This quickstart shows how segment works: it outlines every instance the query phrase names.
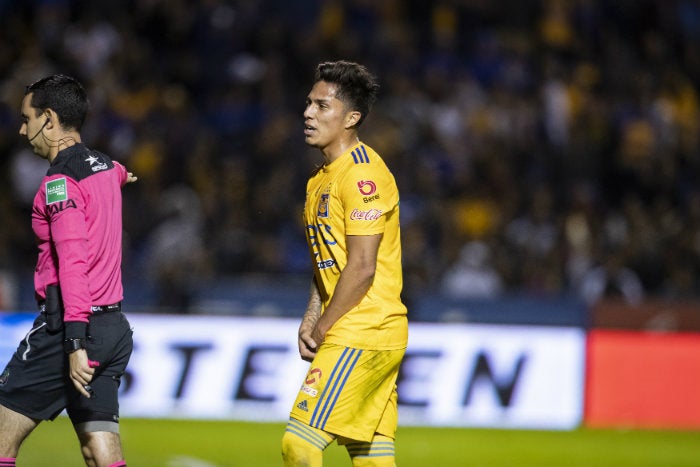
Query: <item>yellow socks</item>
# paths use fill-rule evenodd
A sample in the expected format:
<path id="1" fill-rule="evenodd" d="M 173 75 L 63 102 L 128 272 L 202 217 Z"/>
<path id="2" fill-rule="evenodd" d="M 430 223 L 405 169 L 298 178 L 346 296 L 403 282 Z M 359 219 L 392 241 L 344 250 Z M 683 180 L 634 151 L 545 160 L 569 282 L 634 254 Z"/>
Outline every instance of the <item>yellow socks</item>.
<path id="1" fill-rule="evenodd" d="M 309 426 L 294 419 L 290 419 L 282 439 L 282 455 L 285 467 L 322 467 L 322 463 L 323 451 L 334 439 L 331 435 L 321 430 Z"/>
<path id="2" fill-rule="evenodd" d="M 346 444 L 346 448 L 351 458 L 353 467 L 396 467 L 395 460 L 394 439 L 376 433 L 371 443 L 353 442 Z"/>

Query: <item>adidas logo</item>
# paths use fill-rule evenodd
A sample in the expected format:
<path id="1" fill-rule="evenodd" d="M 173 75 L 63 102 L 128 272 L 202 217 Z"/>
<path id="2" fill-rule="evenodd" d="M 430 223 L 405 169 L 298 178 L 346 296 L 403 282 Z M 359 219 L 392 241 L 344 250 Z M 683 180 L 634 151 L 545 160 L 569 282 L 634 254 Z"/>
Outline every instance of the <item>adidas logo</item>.
<path id="1" fill-rule="evenodd" d="M 304 411 L 308 412 L 307 400 L 302 400 L 298 405 L 297 403 L 297 408 Z"/>

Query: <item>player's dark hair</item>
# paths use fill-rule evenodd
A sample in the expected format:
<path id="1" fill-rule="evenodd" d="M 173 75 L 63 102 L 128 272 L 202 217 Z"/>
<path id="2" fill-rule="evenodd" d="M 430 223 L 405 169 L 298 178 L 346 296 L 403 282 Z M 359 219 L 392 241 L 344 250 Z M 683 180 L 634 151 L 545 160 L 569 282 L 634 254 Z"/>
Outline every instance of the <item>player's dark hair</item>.
<path id="1" fill-rule="evenodd" d="M 65 75 L 55 74 L 41 79 L 26 87 L 25 95 L 32 93 L 31 106 L 37 109 L 37 115 L 49 108 L 56 113 L 63 128 L 80 131 L 85 120 L 89 106 L 87 94 L 81 83 L 74 78 Z"/>
<path id="2" fill-rule="evenodd" d="M 379 87 L 376 77 L 369 72 L 366 67 L 357 63 L 342 61 L 324 62 L 318 65 L 316 70 L 315 81 L 322 81 L 335 84 L 337 88 L 337 98 L 344 102 L 348 109 L 358 111 L 361 115 L 356 126 L 360 126 L 376 100 Z"/>

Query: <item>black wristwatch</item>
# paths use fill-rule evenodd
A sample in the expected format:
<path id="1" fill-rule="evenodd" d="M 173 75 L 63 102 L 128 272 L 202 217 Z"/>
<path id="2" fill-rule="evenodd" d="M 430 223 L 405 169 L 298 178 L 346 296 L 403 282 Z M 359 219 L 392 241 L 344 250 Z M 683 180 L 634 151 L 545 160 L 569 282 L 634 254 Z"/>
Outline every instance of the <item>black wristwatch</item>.
<path id="1" fill-rule="evenodd" d="M 64 350 L 66 354 L 72 353 L 80 349 L 85 349 L 85 339 L 81 338 L 68 338 L 64 340 Z"/>

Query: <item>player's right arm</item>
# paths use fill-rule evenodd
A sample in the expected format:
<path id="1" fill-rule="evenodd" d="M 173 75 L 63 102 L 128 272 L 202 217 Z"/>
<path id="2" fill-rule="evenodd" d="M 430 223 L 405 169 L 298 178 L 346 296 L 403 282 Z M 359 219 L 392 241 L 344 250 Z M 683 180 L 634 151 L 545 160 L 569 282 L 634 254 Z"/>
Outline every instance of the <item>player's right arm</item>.
<path id="1" fill-rule="evenodd" d="M 311 361 L 315 356 L 318 346 L 311 336 L 314 329 L 321 315 L 322 303 L 321 296 L 314 276 L 311 283 L 308 305 L 300 326 L 298 334 L 298 345 L 301 358 L 306 361 Z"/>

